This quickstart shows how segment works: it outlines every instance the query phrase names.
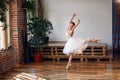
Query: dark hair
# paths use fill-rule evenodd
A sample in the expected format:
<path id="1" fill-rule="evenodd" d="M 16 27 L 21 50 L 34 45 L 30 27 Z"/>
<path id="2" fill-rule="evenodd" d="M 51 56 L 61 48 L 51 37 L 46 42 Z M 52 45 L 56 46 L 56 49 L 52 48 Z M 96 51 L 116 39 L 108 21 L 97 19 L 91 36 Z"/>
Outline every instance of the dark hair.
<path id="1" fill-rule="evenodd" d="M 74 25 L 72 26 L 75 26 L 75 23 L 74 22 L 70 22 Z"/>

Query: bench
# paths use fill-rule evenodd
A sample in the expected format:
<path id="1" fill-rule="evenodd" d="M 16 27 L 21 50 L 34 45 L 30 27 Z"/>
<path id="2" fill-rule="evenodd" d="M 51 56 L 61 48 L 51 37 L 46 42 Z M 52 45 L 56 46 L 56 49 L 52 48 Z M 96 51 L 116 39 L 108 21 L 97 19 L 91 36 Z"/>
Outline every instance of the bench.
<path id="1" fill-rule="evenodd" d="M 89 43 L 88 46 L 85 51 L 84 50 L 82 54 L 76 54 L 78 55 L 74 56 L 74 59 L 80 59 L 80 61 L 83 61 L 85 58 L 85 61 L 88 61 L 88 59 L 97 59 L 97 61 L 100 61 L 100 59 L 109 59 L 107 60 L 112 61 L 113 57 L 112 56 L 112 51 L 108 50 L 107 49 L 107 44 L 103 43 Z M 64 59 L 68 58 L 68 56 L 64 54 L 63 55 L 63 51 L 62 53 L 65 43 L 66 42 L 52 42 L 54 43 L 50 43 L 44 47 L 43 47 L 42 51 L 43 49 L 44 58 L 52 58 L 54 60 L 60 61 L 60 59 Z"/>

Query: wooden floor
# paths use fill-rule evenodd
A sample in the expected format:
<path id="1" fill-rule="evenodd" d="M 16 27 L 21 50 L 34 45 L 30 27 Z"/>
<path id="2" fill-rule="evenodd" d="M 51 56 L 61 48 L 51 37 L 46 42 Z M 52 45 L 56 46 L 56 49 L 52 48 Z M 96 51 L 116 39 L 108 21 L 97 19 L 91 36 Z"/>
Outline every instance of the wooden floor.
<path id="1" fill-rule="evenodd" d="M 55 62 L 49 61 L 45 61 L 42 63 L 31 63 L 19 66 L 20 67 L 13 68 L 6 72 L 2 74 L 1 73 L 0 80 L 13 80 L 13 76 L 14 77 L 19 74 L 23 72 L 26 73 L 27 73 L 40 77 L 45 78 L 47 80 L 120 80 L 120 63 L 116 62 L 105 62 L 101 61 L 101 62 L 94 61 L 90 61 L 86 63 L 85 62 L 73 61 L 72 65 L 69 70 L 67 70 L 65 69 L 66 63 L 68 61 L 64 60 L 66 61 Z"/>

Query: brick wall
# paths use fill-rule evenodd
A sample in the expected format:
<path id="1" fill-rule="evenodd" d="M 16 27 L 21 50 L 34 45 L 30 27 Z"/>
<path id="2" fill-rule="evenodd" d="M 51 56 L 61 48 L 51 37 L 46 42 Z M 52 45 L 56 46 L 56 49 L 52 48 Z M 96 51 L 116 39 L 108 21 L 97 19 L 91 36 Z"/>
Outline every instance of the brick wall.
<path id="1" fill-rule="evenodd" d="M 22 2 L 25 0 L 11 0 L 10 4 L 9 2 L 10 10 L 10 27 L 11 31 L 10 29 L 11 33 L 11 43 L 15 51 L 15 58 L 17 63 L 21 63 L 23 60 L 23 56 L 22 56 L 24 52 L 23 49 L 23 44 L 22 35 L 23 37 L 25 33 L 26 35 L 26 29 L 27 31 L 26 26 L 26 12 L 22 7 Z"/>

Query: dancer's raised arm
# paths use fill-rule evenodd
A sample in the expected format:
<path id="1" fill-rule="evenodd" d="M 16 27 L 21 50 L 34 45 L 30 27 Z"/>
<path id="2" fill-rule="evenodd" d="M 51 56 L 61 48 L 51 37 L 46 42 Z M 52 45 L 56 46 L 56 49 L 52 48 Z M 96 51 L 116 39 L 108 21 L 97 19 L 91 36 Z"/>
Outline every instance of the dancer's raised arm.
<path id="1" fill-rule="evenodd" d="M 79 18 L 77 24 L 72 28 L 74 29 L 80 24 L 80 20 Z"/>
<path id="2" fill-rule="evenodd" d="M 74 21 L 73 20 L 76 15 L 77 14 L 73 14 L 71 20 L 70 18 L 70 23 Z"/>

